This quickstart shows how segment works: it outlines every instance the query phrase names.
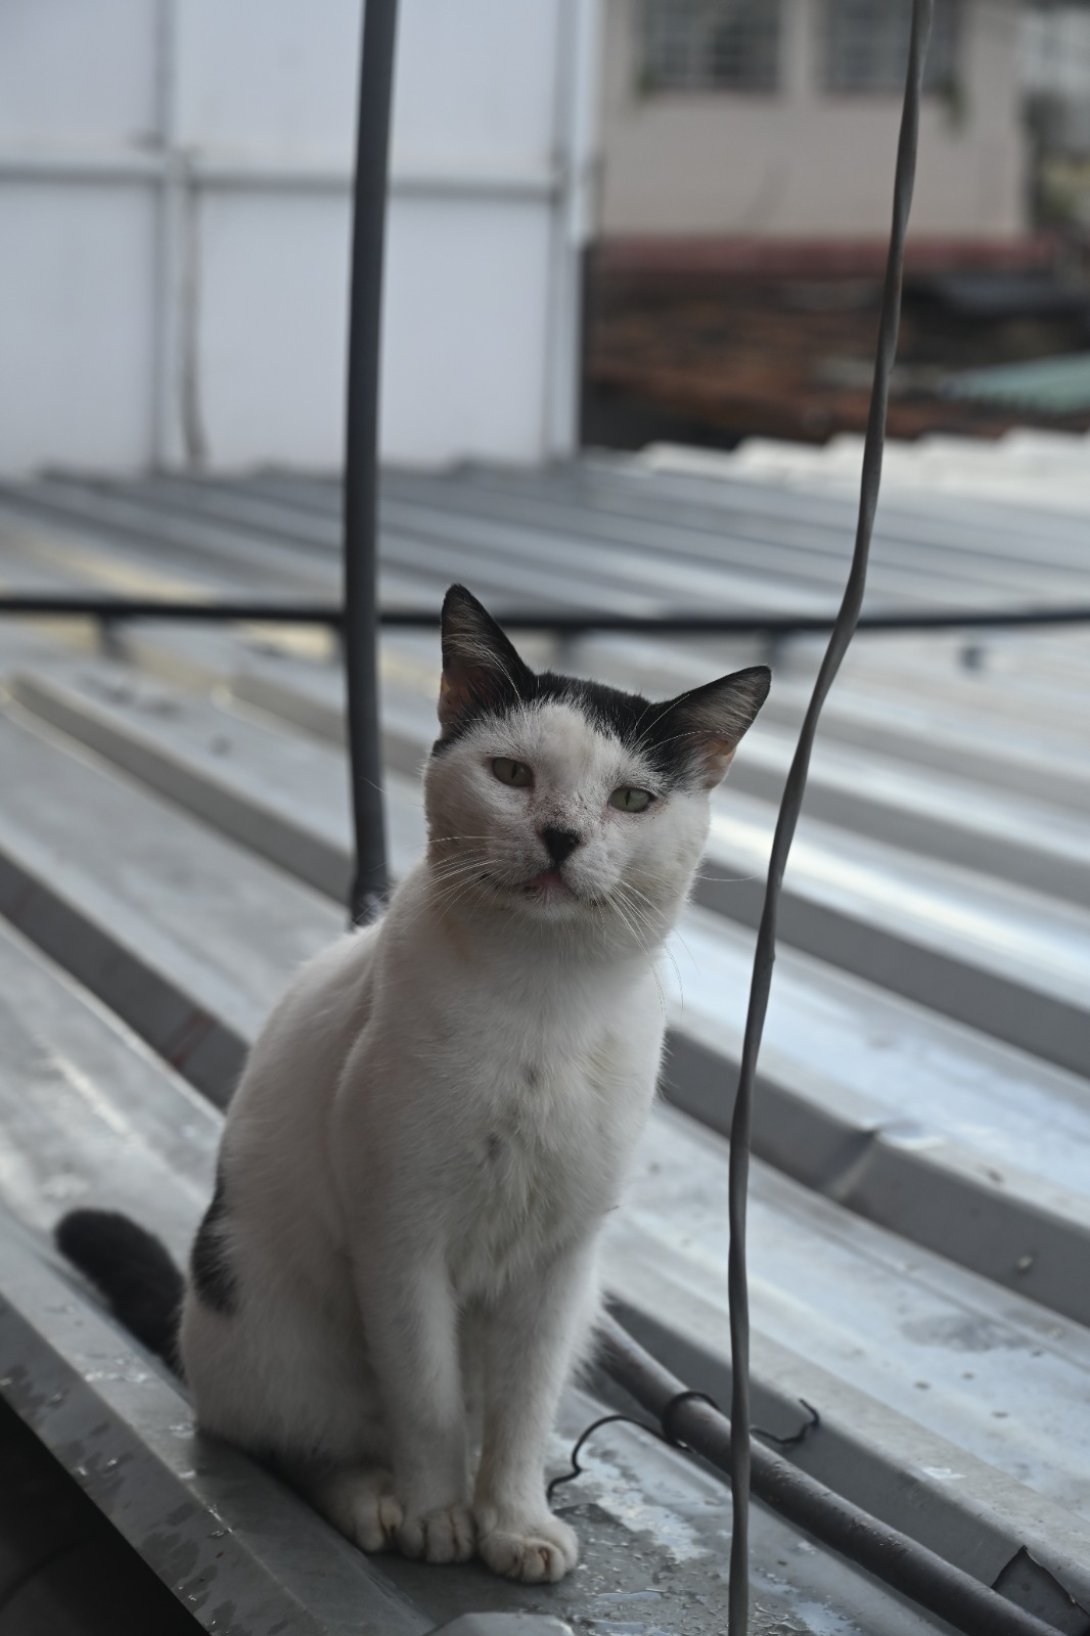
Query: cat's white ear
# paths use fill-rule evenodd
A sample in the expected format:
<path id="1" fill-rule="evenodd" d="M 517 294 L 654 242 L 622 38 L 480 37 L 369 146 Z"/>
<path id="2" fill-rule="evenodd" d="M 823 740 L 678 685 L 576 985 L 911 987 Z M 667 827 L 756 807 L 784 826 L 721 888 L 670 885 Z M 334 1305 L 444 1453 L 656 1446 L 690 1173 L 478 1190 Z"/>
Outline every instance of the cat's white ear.
<path id="1" fill-rule="evenodd" d="M 654 737 L 661 754 L 681 767 L 695 769 L 704 787 L 712 788 L 724 778 L 739 742 L 754 721 L 770 690 L 771 674 L 767 667 L 759 666 L 739 671 L 681 695 L 664 707 L 656 722 Z"/>
<path id="2" fill-rule="evenodd" d="M 438 705 L 439 720 L 444 733 L 451 732 L 475 713 L 500 711 L 527 696 L 534 677 L 502 630 L 476 598 L 461 585 L 452 585 L 444 598 L 441 623 L 443 668 Z"/>

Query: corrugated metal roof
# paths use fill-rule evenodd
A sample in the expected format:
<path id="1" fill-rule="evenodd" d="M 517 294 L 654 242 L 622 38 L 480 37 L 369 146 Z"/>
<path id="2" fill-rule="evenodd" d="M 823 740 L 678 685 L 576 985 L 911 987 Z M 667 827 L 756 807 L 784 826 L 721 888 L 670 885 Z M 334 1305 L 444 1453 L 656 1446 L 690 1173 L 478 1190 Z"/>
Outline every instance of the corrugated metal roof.
<path id="1" fill-rule="evenodd" d="M 1090 1236 L 1090 876 L 1089 635 L 1030 631 L 972 638 L 973 668 L 957 635 L 860 638 L 829 704 L 781 913 L 782 936 L 757 1115 L 751 1237 L 756 1412 L 761 1425 L 792 1430 L 800 1396 L 820 1407 L 822 1428 L 793 1453 L 804 1467 L 989 1582 L 1024 1545 L 1090 1606 L 1090 1314 L 1085 1273 Z M 107 657 L 54 632 L 0 627 L 9 703 L 1 718 L 0 905 L 14 930 L 0 938 L 0 1051 L 12 1148 L 0 1194 L 34 1234 L 110 1165 L 124 1201 L 184 1243 L 210 1167 L 216 1117 L 184 1087 L 221 1096 L 273 996 L 300 958 L 338 929 L 349 861 L 339 673 L 324 635 L 143 626 L 114 638 Z M 384 484 L 382 596 L 432 609 L 453 577 L 503 607 L 831 611 L 851 553 L 853 447 L 749 447 L 727 458 L 666 449 L 535 472 L 388 473 Z M 708 865 L 674 944 L 668 1089 L 611 1244 L 612 1285 L 627 1320 L 687 1379 L 724 1397 L 725 1383 L 725 1129 L 768 835 L 818 646 L 807 640 L 778 652 L 773 696 L 716 803 Z M 338 493 L 332 482 L 272 473 L 233 481 L 96 482 L 59 475 L 0 491 L 0 586 L 197 594 L 337 595 Z M 870 607 L 986 607 L 1087 599 L 1085 444 L 1076 438 L 1003 449 L 891 448 L 876 540 Z M 650 1616 L 655 1629 L 716 1630 L 723 1569 L 723 1490 L 623 1434 L 604 1443 L 589 1509 L 588 1574 L 550 1605 L 610 1631 L 632 1611 L 608 1600 L 635 1533 L 669 1591 Z M 756 1555 L 767 1630 L 894 1632 L 940 1628 L 871 1590 L 762 1513 Z M 422 832 L 415 773 L 432 735 L 435 638 L 404 633 L 382 641 L 387 794 L 395 874 L 418 854 Z M 647 689 L 676 690 L 750 658 L 743 644 L 596 636 L 567 644 L 554 663 Z M 397 1588 L 434 1618 L 453 1576 L 406 1576 L 391 1568 Z M 76 978 L 75 991 L 22 938 Z M 590 1409 L 573 1398 L 567 1430 Z"/>

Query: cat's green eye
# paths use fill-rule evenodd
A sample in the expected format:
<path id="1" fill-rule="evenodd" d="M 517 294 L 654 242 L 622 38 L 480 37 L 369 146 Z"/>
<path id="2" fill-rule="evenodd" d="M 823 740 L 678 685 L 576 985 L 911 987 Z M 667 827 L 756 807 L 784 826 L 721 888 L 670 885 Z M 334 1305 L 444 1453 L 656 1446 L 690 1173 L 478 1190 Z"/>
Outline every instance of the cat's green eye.
<path id="1" fill-rule="evenodd" d="M 533 779 L 531 768 L 527 764 L 508 758 L 501 757 L 493 759 L 491 766 L 494 775 L 500 782 L 515 787 L 528 787 L 532 785 Z"/>
<path id="2" fill-rule="evenodd" d="M 609 799 L 609 804 L 618 810 L 629 813 L 640 813 L 645 811 L 655 799 L 651 792 L 630 786 L 622 786 L 614 790 Z"/>

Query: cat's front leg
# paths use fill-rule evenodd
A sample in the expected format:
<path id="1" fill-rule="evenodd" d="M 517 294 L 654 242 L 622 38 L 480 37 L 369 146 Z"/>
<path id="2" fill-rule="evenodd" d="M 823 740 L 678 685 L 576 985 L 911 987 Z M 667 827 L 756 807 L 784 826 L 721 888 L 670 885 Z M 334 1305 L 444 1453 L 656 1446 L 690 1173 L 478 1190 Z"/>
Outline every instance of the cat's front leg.
<path id="1" fill-rule="evenodd" d="M 403 1255 L 380 1257 L 356 1269 L 355 1280 L 370 1357 L 388 1420 L 392 1457 L 394 1494 L 403 1514 L 396 1540 L 403 1555 L 436 1563 L 463 1562 L 473 1554 L 475 1540 L 472 1512 L 468 1502 L 467 1435 L 458 1350 L 456 1304 L 445 1269 L 436 1264 L 411 1264 Z"/>
<path id="2" fill-rule="evenodd" d="M 484 1329 L 485 1407 L 483 1447 L 474 1498 L 479 1555 L 494 1572 L 524 1582 L 556 1582 L 565 1576 L 578 1561 L 578 1540 L 573 1530 L 550 1512 L 546 1499 L 544 1468 L 547 1445 L 559 1398 L 576 1353 L 590 1329 L 597 1303 L 593 1248 L 584 1245 L 557 1257 L 546 1269 L 513 1286 L 492 1306 Z"/>

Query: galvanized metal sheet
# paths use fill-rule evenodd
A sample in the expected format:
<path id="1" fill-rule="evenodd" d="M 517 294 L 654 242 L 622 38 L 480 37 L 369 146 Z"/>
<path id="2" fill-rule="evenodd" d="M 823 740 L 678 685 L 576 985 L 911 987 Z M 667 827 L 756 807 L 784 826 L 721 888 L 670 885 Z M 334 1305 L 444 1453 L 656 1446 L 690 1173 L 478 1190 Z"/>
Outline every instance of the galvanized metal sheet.
<path id="1" fill-rule="evenodd" d="M 283 1618 L 285 1631 L 422 1630 L 463 1613 L 552 1614 L 608 1630 L 616 1619 L 651 1613 L 655 1628 L 682 1636 L 703 1636 L 718 1629 L 725 1577 L 726 1497 L 722 1486 L 666 1451 L 650 1450 L 636 1432 L 612 1432 L 595 1449 L 592 1471 L 563 1506 L 586 1539 L 586 1565 L 561 1588 L 514 1587 L 472 1568 L 453 1575 L 394 1560 L 367 1561 L 242 1456 L 193 1435 L 190 1407 L 179 1389 L 83 1298 L 34 1243 L 0 1216 L 0 1390 L 186 1604 L 230 1633 L 265 1632 Z M 219 1120 L 38 959 L 0 934 L 0 1050 L 4 1123 L 12 1138 L 16 1174 L 0 1177 L 0 1197 L 43 1231 L 61 1204 L 99 1195 L 107 1169 L 112 1202 L 133 1211 L 178 1249 L 196 1224 L 211 1165 Z M 795 1537 L 760 1511 L 754 1521 L 760 1631 L 866 1633 L 878 1627 L 905 1636 L 938 1628 Z M 601 1409 L 583 1394 L 572 1393 L 552 1452 L 560 1469 L 571 1437 Z"/>
<path id="2" fill-rule="evenodd" d="M 1081 1426 L 1090 1331 L 1055 1312 L 1090 1319 L 1082 1273 L 1090 1238 L 1087 852 L 1090 746 L 1077 692 L 1090 676 L 1090 642 L 1074 633 L 973 639 L 990 670 L 960 672 L 957 637 L 861 646 L 830 701 L 812 808 L 793 867 L 758 1109 L 757 1150 L 783 1173 L 755 1165 L 752 1239 L 758 1412 L 789 1430 L 798 1394 L 820 1401 L 824 1427 L 797 1450 L 799 1461 L 986 1576 L 1016 1571 L 1024 1543 L 1085 1599 L 1088 1540 Z M 0 739 L 14 797 L 0 816 L 1 905 L 202 1086 L 222 1095 L 268 1000 L 300 956 L 336 928 L 346 864 L 339 679 L 333 669 L 254 656 L 226 633 L 127 631 L 122 646 L 142 671 L 199 688 L 231 682 L 213 704 L 105 667 L 34 659 Z M 844 441 L 823 456 L 758 451 L 686 476 L 669 455 L 524 473 L 387 474 L 384 503 L 384 596 L 430 607 L 448 577 L 465 577 L 494 600 L 651 610 L 701 601 L 732 608 L 831 606 L 850 542 L 857 447 Z M 149 589 L 335 588 L 336 492 L 331 485 L 271 475 L 235 484 L 156 479 L 134 486 L 53 479 L 0 496 L 0 561 L 21 576 L 39 559 L 56 581 Z M 887 605 L 995 605 L 1086 595 L 1085 503 L 1075 495 L 1071 444 L 1011 448 L 1008 507 L 975 499 L 988 462 L 938 441 L 894 453 L 875 545 L 874 597 Z M 705 1130 L 663 1110 L 612 1248 L 614 1285 L 629 1316 L 696 1382 L 723 1390 L 723 1151 Z M 110 1095 L 87 1031 L 70 1020 L 45 1050 L 52 1090 L 24 1119 L 0 1192 L 40 1227 L 57 1201 L 57 1178 L 101 1169 L 124 1128 L 127 1176 L 145 1175 L 136 1200 L 179 1237 L 199 1184 L 171 1185 L 167 1159 L 192 1139 L 201 1178 L 214 1125 L 174 1114 L 189 1094 L 166 1076 L 157 1125 L 143 1122 L 131 1067 Z M 707 880 L 673 950 L 686 1003 L 674 1007 L 671 1093 L 713 1127 L 727 1116 L 758 886 Z M 775 796 L 817 650 L 796 646 L 715 820 L 709 876 L 759 875 Z M 401 634 L 383 643 L 389 798 L 397 869 L 418 852 L 422 820 L 410 778 L 432 731 L 433 640 Z M 573 667 L 663 692 L 704 680 L 722 645 L 599 638 L 568 645 Z M 785 1599 L 763 1562 L 771 1628 L 900 1630 L 889 1607 Z M 51 1006 L 49 983 L 0 1032 L 20 1076 L 34 1083 Z M 645 1506 L 657 1458 L 633 1442 L 622 1489 Z M 0 960 L 17 995 L 37 957 L 13 945 Z M 58 1164 L 50 1102 L 68 1123 L 76 1169 Z M 431 1622 L 483 1609 L 445 1592 Z M 400 1581 L 417 1612 L 437 1577 Z M 603 1574 L 615 1571 L 605 1534 L 594 1533 Z M 616 1622 L 594 1582 L 595 1619 Z M 1046 468 L 1056 492 L 1033 512 Z"/>
<path id="3" fill-rule="evenodd" d="M 1077 1275 L 1090 1229 L 1083 1150 L 1090 1144 L 1090 1115 L 1080 1083 L 832 969 L 785 948 L 771 1013 L 755 1139 L 757 1151 L 806 1183 L 1071 1315 L 1090 1317 L 1084 1283 Z M 58 688 L 54 675 L 39 674 L 22 695 L 134 775 L 313 884 L 338 891 L 348 872 L 348 832 L 340 758 L 320 744 L 294 739 L 208 703 L 141 683 L 114 668 L 81 664 L 56 672 L 79 683 Z M 696 909 L 689 914 L 673 946 L 671 1093 L 680 1104 L 723 1129 L 741 1041 L 742 1009 L 751 955 L 749 936 Z M 198 1054 L 181 1047 L 187 1072 L 216 1094 L 201 1070 L 217 1038 L 238 1056 L 246 1035 L 202 989 L 198 1000 L 183 973 L 158 959 L 159 983 L 181 987 L 205 1020 Z M 391 774 L 387 785 L 394 870 L 402 874 L 420 853 L 422 818 L 416 787 Z M 33 829 L 28 847 L 9 824 L 0 845 L 14 880 L 41 884 Z M 209 839 L 193 836 L 188 844 L 208 883 L 233 877 L 237 865 L 229 848 L 220 863 Z M 179 1025 L 174 1012 L 146 1008 L 139 1025 L 160 1049 L 174 1049 Z M 95 928 L 97 897 L 80 892 L 75 870 L 68 901 L 78 923 Z M 116 796 L 100 779 L 91 798 L 97 810 Z M 263 915 L 263 948 L 275 947 L 274 925 Z M 114 871 L 110 889 L 124 897 L 129 889 Z M 106 861 L 98 860 L 94 881 L 101 892 Z M 247 889 L 251 901 L 259 890 L 260 875 Z M 106 970 L 119 974 L 117 951 Z"/>
<path id="4" fill-rule="evenodd" d="M 665 1295 L 670 1288 L 699 1290 L 707 1284 L 710 1269 L 703 1250 L 670 1267 L 659 1228 L 649 1237 L 635 1217 L 623 1223 L 625 1249 L 614 1269 L 614 1283 L 629 1304 L 641 1310 L 650 1291 L 656 1291 L 655 1312 L 671 1311 Z M 901 1388 L 909 1401 L 884 1421 L 869 1389 L 861 1389 L 859 1383 L 839 1380 L 840 1411 L 847 1422 L 863 1418 L 869 1425 L 868 1445 L 855 1460 L 838 1466 L 838 1479 L 848 1491 L 857 1493 L 873 1485 L 876 1468 L 888 1473 L 896 1469 L 899 1461 L 888 1453 L 890 1438 L 899 1456 L 911 1439 L 895 1432 L 905 1409 L 911 1403 L 917 1440 L 921 1434 L 921 1420 L 926 1423 L 938 1398 L 920 1398 L 918 1407 L 904 1381 Z M 973 1484 L 966 1479 L 961 1489 L 954 1491 L 953 1511 L 941 1504 L 951 1492 L 932 1474 L 967 1465 L 966 1451 L 958 1445 L 955 1451 L 940 1434 L 929 1445 L 939 1451 L 930 1463 L 931 1473 L 917 1474 L 906 1495 L 914 1494 L 920 1481 L 935 1487 L 930 1509 L 937 1515 L 936 1507 L 944 1513 L 951 1539 L 957 1534 L 953 1519 L 961 1517 L 960 1533 L 964 1540 L 994 1539 L 993 1550 L 1002 1556 L 1004 1545 L 1018 1542 L 984 1527 L 981 1509 L 983 1493 L 990 1496 L 996 1482 L 995 1472 Z M 677 1141 L 662 1123 L 664 1115 L 658 1117 L 648 1145 L 653 1156 L 649 1175 L 661 1175 L 664 1156 Z M 919 1508 L 916 1499 L 910 1499 L 907 1516 L 895 1484 L 883 1497 L 896 1522 L 913 1526 Z M 801 1357 L 796 1364 L 805 1377 L 809 1369 L 811 1383 L 804 1395 L 820 1398 L 825 1379 L 823 1370 L 815 1373 Z M 804 1266 L 813 1252 L 814 1221 L 809 1219 L 798 1239 Z M 1009 1494 L 1003 1520 L 1008 1527 L 1016 1527 L 1020 1538 L 1025 1526 Z M 677 1321 L 677 1334 L 693 1332 L 695 1320 L 690 1301 Z M 854 1303 L 857 1325 L 863 1327 L 874 1288 Z M 717 1299 L 701 1298 L 721 1332 L 722 1308 Z M 213 977 L 218 975 L 223 953 L 210 944 L 207 956 Z M 717 1181 L 709 1173 L 708 1190 L 719 1191 L 726 1182 L 720 1157 Z M 680 1171 L 689 1174 L 695 1154 L 687 1153 L 680 1159 Z M 1053 1521 L 1053 1535 L 1067 1525 L 1059 1514 Z M 774 1353 L 776 1373 L 782 1373 L 783 1361 L 780 1351 Z M 138 832 L 130 818 L 130 846 L 135 844 Z M 821 1343 L 815 1335 L 808 1351 L 821 1352 Z M 838 1444 L 829 1438 L 825 1445 L 831 1455 L 837 1452 Z M 763 1182 L 759 1176 L 755 1185 L 755 1201 L 760 1198 Z M 756 1278 L 761 1279 L 761 1260 L 756 1256 L 754 1264 Z M 220 887 L 229 903 L 231 887 L 226 881 Z M 664 1218 L 657 1205 L 652 1214 L 656 1222 Z M 169 981 L 169 951 L 160 951 L 168 957 L 164 981 Z M 887 1277 L 879 1282 L 879 1287 L 892 1288 Z M 758 1312 L 758 1337 L 763 1336 L 762 1322 Z M 79 934 L 74 931 L 70 942 L 78 946 Z M 1018 1458 L 1025 1459 L 1026 1449 L 1020 1449 Z M 1071 1552 L 1062 1557 L 1065 1567 Z M 706 1139 L 700 1149 L 706 1154 Z M 252 926 L 247 935 L 255 936 Z"/>

